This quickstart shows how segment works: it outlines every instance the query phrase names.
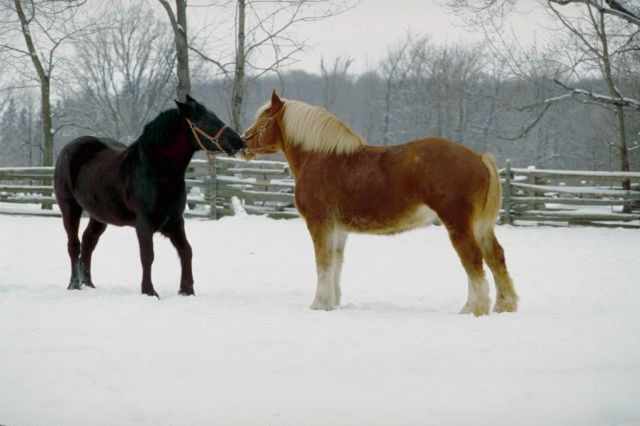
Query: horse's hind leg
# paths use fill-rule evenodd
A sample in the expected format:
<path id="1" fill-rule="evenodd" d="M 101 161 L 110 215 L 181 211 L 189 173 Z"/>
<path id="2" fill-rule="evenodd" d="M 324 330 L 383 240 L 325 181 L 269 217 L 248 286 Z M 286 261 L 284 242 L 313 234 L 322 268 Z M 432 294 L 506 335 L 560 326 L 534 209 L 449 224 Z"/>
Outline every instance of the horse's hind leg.
<path id="1" fill-rule="evenodd" d="M 472 231 L 467 227 L 459 229 L 447 226 L 452 243 L 468 276 L 468 298 L 466 303 L 460 313 L 472 313 L 477 316 L 489 314 L 491 302 L 489 295 L 489 289 L 483 268 L 483 258 L 481 250 L 476 240 Z"/>
<path id="2" fill-rule="evenodd" d="M 517 312 L 518 297 L 515 291 L 514 286 L 506 265 L 503 249 L 496 238 L 492 226 L 477 236 L 478 242 L 484 258 L 492 272 L 496 287 L 496 302 L 494 308 L 494 312 Z"/>
<path id="3" fill-rule="evenodd" d="M 335 273 L 335 230 L 321 224 L 319 225 L 313 224 L 307 223 L 314 245 L 317 275 L 317 287 L 316 294 L 310 309 L 323 310 L 332 310 L 337 306 L 337 302 L 334 283 Z"/>
<path id="4" fill-rule="evenodd" d="M 181 264 L 181 274 L 180 289 L 178 294 L 183 295 L 194 295 L 192 267 L 192 249 L 186 237 L 186 234 L 184 228 L 184 219 L 180 216 L 178 219 L 167 224 L 161 229 L 161 233 L 169 238 L 171 242 L 177 250 Z"/>
<path id="5" fill-rule="evenodd" d="M 90 218 L 89 222 L 83 234 L 82 239 L 79 268 L 82 284 L 92 288 L 95 288 L 91 278 L 91 262 L 92 254 L 100 237 L 105 230 L 107 225 L 92 218 Z"/>
<path id="6" fill-rule="evenodd" d="M 58 202 L 62 215 L 63 223 L 67 236 L 67 249 L 70 260 L 71 274 L 68 286 L 68 290 L 75 289 L 81 289 L 82 282 L 79 273 L 80 242 L 78 238 L 78 231 L 80 219 L 82 213 L 82 209 L 78 203 L 70 197 L 69 199 L 59 200 Z"/>

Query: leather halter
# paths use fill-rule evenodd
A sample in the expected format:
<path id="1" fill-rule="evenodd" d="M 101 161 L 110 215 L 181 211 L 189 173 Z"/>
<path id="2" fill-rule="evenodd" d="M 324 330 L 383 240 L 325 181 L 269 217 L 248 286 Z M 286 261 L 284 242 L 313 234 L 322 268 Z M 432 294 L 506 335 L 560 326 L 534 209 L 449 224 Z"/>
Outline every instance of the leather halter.
<path id="1" fill-rule="evenodd" d="M 205 153 L 209 162 L 211 162 L 211 158 L 214 154 L 206 148 L 200 139 L 199 135 L 204 137 L 215 145 L 220 151 L 227 155 L 231 155 L 228 151 L 223 148 L 221 144 L 219 139 L 222 134 L 228 127 L 226 124 L 221 127 L 214 136 L 209 135 L 209 134 L 200 128 L 188 118 L 185 118 L 190 127 L 196 141 Z"/>
<path id="2" fill-rule="evenodd" d="M 256 136 L 261 135 L 265 131 L 267 127 L 273 119 L 275 117 L 271 117 L 266 120 L 266 122 L 258 129 L 254 130 L 254 132 L 253 132 L 247 136 L 243 136 L 244 142 L 248 141 Z"/>
<path id="3" fill-rule="evenodd" d="M 247 142 L 257 136 L 261 136 L 265 131 L 267 127 L 271 122 L 275 116 L 271 116 L 273 117 L 268 118 L 264 124 L 259 128 L 255 130 L 250 134 L 246 136 L 241 136 L 245 143 L 245 148 L 244 146 L 243 152 L 248 153 L 254 152 L 260 149 L 259 147 L 253 148 L 246 146 Z"/>

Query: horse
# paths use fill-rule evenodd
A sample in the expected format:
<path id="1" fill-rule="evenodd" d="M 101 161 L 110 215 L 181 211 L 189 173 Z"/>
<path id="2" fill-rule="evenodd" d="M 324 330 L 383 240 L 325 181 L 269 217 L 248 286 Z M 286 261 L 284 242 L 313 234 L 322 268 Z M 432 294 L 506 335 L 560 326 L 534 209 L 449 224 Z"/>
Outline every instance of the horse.
<path id="1" fill-rule="evenodd" d="M 84 136 L 75 139 L 64 146 L 57 159 L 54 171 L 54 188 L 68 240 L 67 247 L 71 265 L 71 274 L 68 289 L 95 288 L 91 275 L 91 257 L 98 241 L 108 225 L 131 226 L 136 230 L 142 266 L 141 293 L 158 297 L 151 280 L 151 266 L 154 259 L 153 235 L 156 231 L 169 238 L 178 253 L 182 268 L 179 295 L 194 295 L 192 269 L 192 250 L 185 233 L 183 214 L 186 203 L 185 171 L 194 153 L 203 149 L 208 156 L 218 151 L 232 156 L 244 146 L 244 139 L 188 94 L 185 103 L 176 101 L 177 108 L 166 110 L 145 125 L 142 133 L 137 140 L 127 146 L 113 139 Z M 82 211 L 88 213 L 89 221 L 80 242 L 77 235 Z"/>
<path id="2" fill-rule="evenodd" d="M 385 147 L 369 145 L 345 123 L 324 109 L 298 101 L 281 99 L 274 90 L 269 101 L 258 110 L 256 121 L 243 133 L 247 146 L 240 154 L 246 159 L 281 152 L 285 155 L 295 180 L 295 198 L 297 209 L 306 222 L 314 246 L 317 277 L 317 288 L 311 309 L 331 310 L 339 306 L 341 297 L 340 278 L 348 233 L 394 234 L 424 226 L 438 220 L 446 227 L 452 244 L 468 277 L 468 298 L 460 313 L 471 313 L 477 316 L 489 314 L 491 301 L 483 267 L 483 259 L 492 271 L 496 287 L 495 312 L 516 312 L 518 299 L 506 265 L 503 249 L 493 232 L 501 201 L 501 187 L 495 161 L 489 153 L 481 155 L 463 146 L 439 137 L 431 137 L 398 145 Z"/>

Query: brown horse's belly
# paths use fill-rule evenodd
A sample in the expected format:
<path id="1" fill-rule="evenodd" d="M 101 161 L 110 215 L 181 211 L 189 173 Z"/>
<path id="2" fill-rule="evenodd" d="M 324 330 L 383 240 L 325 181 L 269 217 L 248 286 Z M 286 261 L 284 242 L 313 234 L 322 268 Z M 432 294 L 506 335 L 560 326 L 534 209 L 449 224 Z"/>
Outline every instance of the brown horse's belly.
<path id="1" fill-rule="evenodd" d="M 389 215 L 385 214 L 374 214 L 377 212 L 372 212 L 368 214 L 351 215 L 342 217 L 338 220 L 338 226 L 346 231 L 363 233 L 384 234 L 395 234 L 426 226 L 434 222 L 438 219 L 436 212 L 425 205 L 419 205 L 415 207 L 407 209 L 397 213 Z"/>

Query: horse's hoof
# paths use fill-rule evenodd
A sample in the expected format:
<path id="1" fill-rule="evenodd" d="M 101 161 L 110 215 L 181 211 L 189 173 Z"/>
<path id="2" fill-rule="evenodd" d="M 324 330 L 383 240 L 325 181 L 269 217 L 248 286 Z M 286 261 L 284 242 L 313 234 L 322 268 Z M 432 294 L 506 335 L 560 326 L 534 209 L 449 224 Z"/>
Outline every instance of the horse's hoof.
<path id="1" fill-rule="evenodd" d="M 485 305 L 479 304 L 473 306 L 466 304 L 462 309 L 459 314 L 472 314 L 475 316 L 482 316 L 487 315 L 490 313 L 489 308 L 490 307 Z"/>
<path id="2" fill-rule="evenodd" d="M 178 293 L 178 295 L 185 296 L 195 296 L 195 294 L 193 288 L 189 289 L 180 289 Z"/>
<path id="3" fill-rule="evenodd" d="M 334 309 L 334 306 L 333 306 L 329 304 L 317 302 L 314 301 L 310 307 L 313 310 L 321 310 L 330 311 Z"/>
<path id="4" fill-rule="evenodd" d="M 156 291 L 152 289 L 150 290 L 143 290 L 142 293 L 148 296 L 154 296 L 159 299 L 161 299 L 160 298 Z"/>
<path id="5" fill-rule="evenodd" d="M 78 282 L 70 282 L 67 288 L 69 290 L 80 290 L 82 289 L 82 285 Z"/>
<path id="6" fill-rule="evenodd" d="M 96 288 L 94 284 L 90 282 L 87 283 L 86 281 L 84 284 L 84 286 L 95 289 Z"/>
<path id="7" fill-rule="evenodd" d="M 518 306 L 518 302 L 517 298 L 509 297 L 511 298 L 499 298 L 496 302 L 493 311 L 497 313 L 511 312 L 512 313 L 517 311 Z"/>

